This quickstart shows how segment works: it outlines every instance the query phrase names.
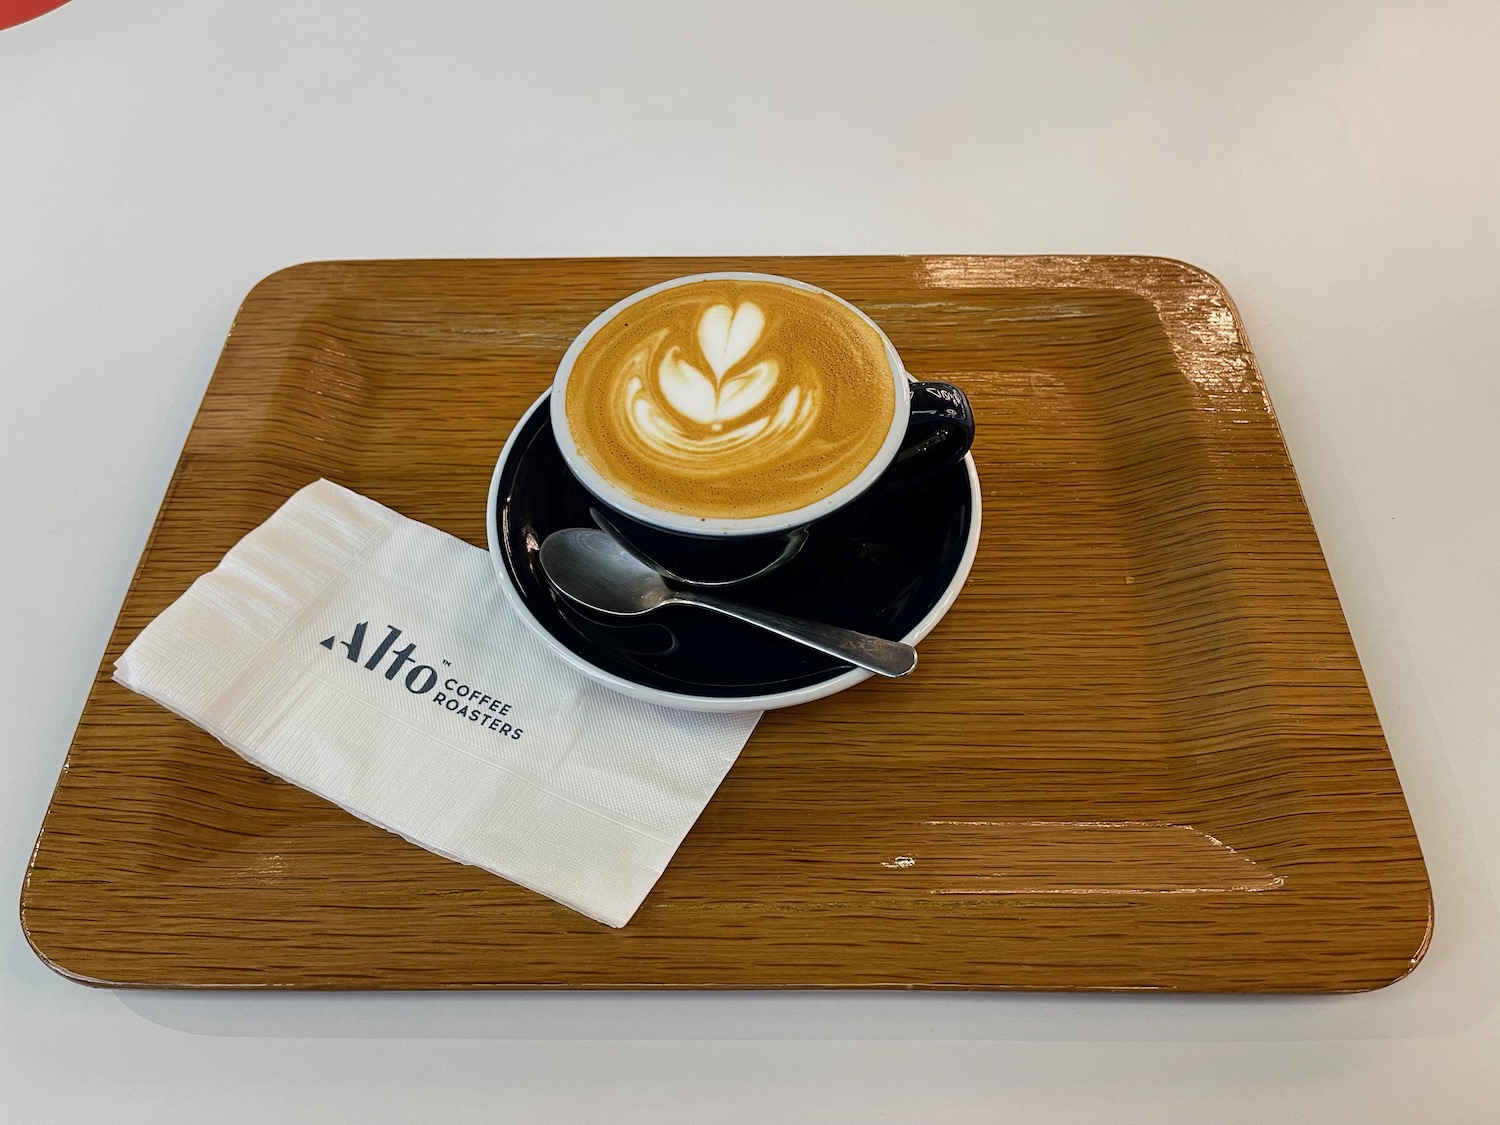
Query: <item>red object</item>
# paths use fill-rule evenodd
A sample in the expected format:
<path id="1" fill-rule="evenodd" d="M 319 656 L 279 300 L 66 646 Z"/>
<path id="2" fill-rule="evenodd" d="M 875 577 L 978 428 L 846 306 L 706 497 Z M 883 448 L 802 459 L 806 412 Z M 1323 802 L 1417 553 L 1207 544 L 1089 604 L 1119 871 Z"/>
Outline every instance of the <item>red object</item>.
<path id="1" fill-rule="evenodd" d="M 0 31 L 15 26 L 35 18 L 62 5 L 67 0 L 0 0 Z"/>

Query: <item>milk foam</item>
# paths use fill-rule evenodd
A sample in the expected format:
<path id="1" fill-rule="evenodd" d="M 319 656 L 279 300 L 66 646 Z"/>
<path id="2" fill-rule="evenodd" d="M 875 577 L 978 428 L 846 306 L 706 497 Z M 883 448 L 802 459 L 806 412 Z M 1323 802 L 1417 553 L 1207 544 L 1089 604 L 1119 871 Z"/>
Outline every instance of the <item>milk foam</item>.
<path id="1" fill-rule="evenodd" d="M 758 516 L 793 510 L 833 492 L 854 478 L 876 453 L 889 430 L 895 395 L 882 337 L 858 316 L 827 296 L 770 282 L 700 282 L 660 293 L 623 312 L 583 348 L 569 378 L 566 406 L 569 428 L 581 453 L 601 475 L 646 504 L 671 511 L 709 517 Z"/>

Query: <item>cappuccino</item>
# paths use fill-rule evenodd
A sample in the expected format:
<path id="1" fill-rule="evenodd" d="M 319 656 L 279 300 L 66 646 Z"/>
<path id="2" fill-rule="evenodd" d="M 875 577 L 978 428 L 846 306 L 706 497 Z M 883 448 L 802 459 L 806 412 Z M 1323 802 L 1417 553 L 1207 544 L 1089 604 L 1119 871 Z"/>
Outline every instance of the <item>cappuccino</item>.
<path id="1" fill-rule="evenodd" d="M 604 481 L 651 508 L 697 519 L 750 519 L 796 511 L 838 491 L 859 476 L 886 443 L 898 408 L 895 375 L 884 337 L 861 315 L 829 294 L 771 281 L 709 278 L 661 290 L 627 306 L 589 338 L 574 361 L 563 395 L 567 426 L 579 454 Z"/>

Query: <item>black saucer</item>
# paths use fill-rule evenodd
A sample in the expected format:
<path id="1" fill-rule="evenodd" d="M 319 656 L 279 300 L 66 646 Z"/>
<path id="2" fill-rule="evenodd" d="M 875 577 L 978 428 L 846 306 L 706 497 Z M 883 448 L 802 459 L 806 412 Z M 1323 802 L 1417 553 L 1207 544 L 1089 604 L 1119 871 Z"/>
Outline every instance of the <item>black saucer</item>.
<path id="1" fill-rule="evenodd" d="M 669 606 L 640 619 L 619 619 L 582 610 L 555 592 L 541 569 L 538 549 L 549 533 L 565 528 L 594 526 L 589 509 L 598 503 L 568 471 L 555 443 L 545 394 L 520 422 L 502 454 L 491 489 L 490 548 L 498 570 L 511 587 L 512 602 L 566 660 L 628 692 L 657 702 L 720 709 L 778 706 L 823 696 L 868 676 L 847 664 L 735 620 L 691 607 Z M 814 526 L 805 546 L 791 561 L 769 575 L 716 592 L 728 598 L 911 643 L 925 635 L 951 603 L 969 568 L 977 535 L 978 494 L 968 459 L 906 491 L 877 485 L 856 502 Z"/>

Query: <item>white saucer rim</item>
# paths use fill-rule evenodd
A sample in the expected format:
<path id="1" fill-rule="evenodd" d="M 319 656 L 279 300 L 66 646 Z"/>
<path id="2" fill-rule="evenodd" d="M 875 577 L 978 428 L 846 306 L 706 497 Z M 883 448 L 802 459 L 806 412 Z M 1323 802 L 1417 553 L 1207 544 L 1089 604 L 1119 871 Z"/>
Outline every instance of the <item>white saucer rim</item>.
<path id="1" fill-rule="evenodd" d="M 533 414 L 545 404 L 552 390 L 548 387 L 515 423 L 497 459 L 488 491 L 486 519 L 487 539 L 492 566 L 499 580 L 503 596 L 524 623 L 555 656 L 590 679 L 628 697 L 670 708 L 709 712 L 732 713 L 778 709 L 814 701 L 839 693 L 868 679 L 874 674 L 858 668 L 821 682 L 788 691 L 751 696 L 699 696 L 648 687 L 600 669 L 559 641 L 532 613 L 513 584 L 504 563 L 498 526 L 500 480 L 518 439 Z M 982 517 L 980 483 L 972 453 L 965 456 L 972 502 L 972 512 L 964 551 L 944 593 L 924 617 L 901 640 L 914 646 L 933 630 L 955 603 L 970 573 L 978 551 Z"/>

